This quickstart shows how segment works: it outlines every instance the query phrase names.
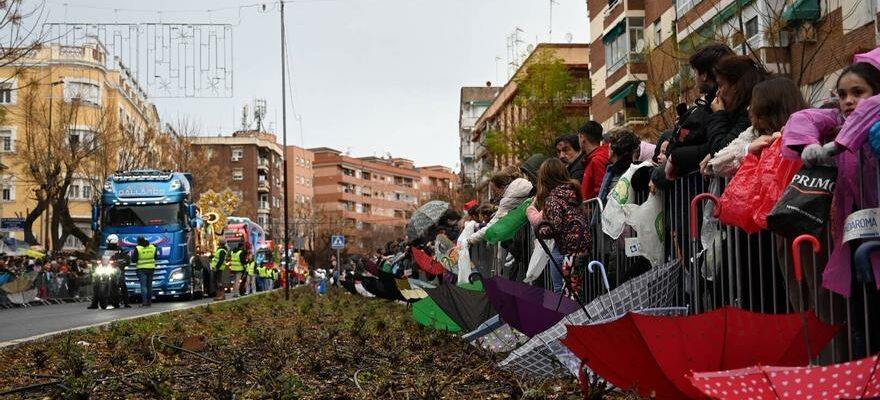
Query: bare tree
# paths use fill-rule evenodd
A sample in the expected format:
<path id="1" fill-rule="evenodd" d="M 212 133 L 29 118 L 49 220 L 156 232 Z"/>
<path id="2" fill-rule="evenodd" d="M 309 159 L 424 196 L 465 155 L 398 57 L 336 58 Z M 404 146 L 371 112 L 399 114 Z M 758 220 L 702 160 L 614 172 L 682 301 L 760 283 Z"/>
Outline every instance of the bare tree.
<path id="1" fill-rule="evenodd" d="M 5 0 L 0 2 L 0 68 L 16 64 L 23 58 L 46 42 L 47 38 L 42 26 L 47 16 L 45 2 L 34 2 L 33 7 L 25 7 L 25 0 Z"/>

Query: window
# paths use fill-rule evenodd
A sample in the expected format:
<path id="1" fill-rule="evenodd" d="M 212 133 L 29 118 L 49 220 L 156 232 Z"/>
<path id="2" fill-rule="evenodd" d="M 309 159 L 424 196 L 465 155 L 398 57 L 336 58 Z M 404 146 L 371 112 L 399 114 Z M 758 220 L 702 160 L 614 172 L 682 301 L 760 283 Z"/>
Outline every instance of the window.
<path id="1" fill-rule="evenodd" d="M 243 180 L 243 169 L 241 168 L 234 168 L 232 172 L 232 180 L 236 180 L 238 181 Z"/>
<path id="2" fill-rule="evenodd" d="M 655 46 L 659 46 L 662 42 L 662 26 L 661 22 L 663 22 L 659 19 L 654 23 L 655 25 L 655 29 L 654 44 Z"/>
<path id="3" fill-rule="evenodd" d="M 67 81 L 65 84 L 64 95 L 65 101 L 70 101 L 75 100 L 95 105 L 100 105 L 100 87 L 98 84 L 81 81 Z"/>
<path id="4" fill-rule="evenodd" d="M 759 28 L 757 15 L 748 20 L 745 24 L 745 36 L 749 39 L 759 34 Z"/>
<path id="5" fill-rule="evenodd" d="M 94 148 L 95 145 L 94 140 L 94 134 L 90 129 L 74 128 L 70 128 L 68 131 L 68 139 L 71 149 L 82 149 L 86 150 Z"/>
<path id="6" fill-rule="evenodd" d="M 621 23 L 628 24 L 622 28 L 615 28 L 608 33 L 610 39 L 605 43 L 606 57 L 606 70 L 609 75 L 631 61 L 640 60 L 641 52 L 644 46 L 644 18 L 638 17 L 631 17 L 626 19 Z M 613 36 L 616 32 L 617 36 Z"/>
<path id="7" fill-rule="evenodd" d="M 90 185 L 87 184 L 82 186 L 82 198 L 86 200 L 90 200 L 92 195 L 92 189 Z"/>
<path id="8" fill-rule="evenodd" d="M 702 0 L 676 0 L 675 3 L 676 4 L 677 16 L 679 18 L 692 9 L 695 5 L 697 3 Z"/>
<path id="9" fill-rule="evenodd" d="M 232 155 L 231 160 L 234 162 L 240 161 L 243 157 L 243 149 L 241 148 L 233 148 L 232 151 Z"/>
<path id="10" fill-rule="evenodd" d="M 3 174 L 5 175 L 0 175 L 0 200 L 7 202 L 15 201 L 15 192 L 16 178 L 13 176 Z"/>
<path id="11" fill-rule="evenodd" d="M 14 152 L 15 148 L 15 135 L 13 129 L 0 129 L 0 152 L 9 153 Z"/>
<path id="12" fill-rule="evenodd" d="M 70 199 L 79 199 L 80 197 L 80 186 L 77 184 L 71 184 L 68 188 L 68 196 L 66 196 Z"/>
<path id="13" fill-rule="evenodd" d="M 14 81 L 10 81 L 6 82 L 0 83 L 0 104 L 14 104 L 16 96 L 15 95 L 14 85 Z"/>
<path id="14" fill-rule="evenodd" d="M 119 227 L 124 226 L 152 226 L 178 224 L 183 225 L 186 219 L 186 214 L 185 209 L 182 204 L 168 204 L 163 205 L 126 206 L 116 205 L 105 209 L 102 221 L 109 226 Z"/>

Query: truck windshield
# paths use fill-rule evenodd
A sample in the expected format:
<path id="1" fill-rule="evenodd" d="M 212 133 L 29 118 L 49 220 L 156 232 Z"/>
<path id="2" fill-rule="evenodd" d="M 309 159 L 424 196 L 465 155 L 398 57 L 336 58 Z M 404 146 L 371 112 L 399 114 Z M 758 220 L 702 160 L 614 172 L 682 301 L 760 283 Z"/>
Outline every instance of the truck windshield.
<path id="1" fill-rule="evenodd" d="M 185 224 L 185 213 L 182 204 L 168 204 L 166 205 L 124 206 L 113 206 L 105 209 L 103 220 L 104 224 L 115 227 L 136 226 L 153 226 L 158 225 L 181 224 Z"/>

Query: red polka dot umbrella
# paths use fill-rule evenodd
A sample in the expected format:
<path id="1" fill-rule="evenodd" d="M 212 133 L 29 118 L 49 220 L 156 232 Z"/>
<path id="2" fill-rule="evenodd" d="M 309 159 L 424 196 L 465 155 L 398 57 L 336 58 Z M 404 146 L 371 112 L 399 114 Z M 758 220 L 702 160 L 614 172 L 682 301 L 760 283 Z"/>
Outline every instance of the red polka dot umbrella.
<path id="1" fill-rule="evenodd" d="M 714 372 L 691 373 L 688 378 L 695 388 L 711 399 L 737 400 L 791 399 L 806 400 L 833 399 L 866 399 L 880 397 L 880 379 L 877 372 L 879 354 L 875 356 L 850 362 L 828 366 L 804 367 L 778 367 L 758 366 L 726 371 Z"/>

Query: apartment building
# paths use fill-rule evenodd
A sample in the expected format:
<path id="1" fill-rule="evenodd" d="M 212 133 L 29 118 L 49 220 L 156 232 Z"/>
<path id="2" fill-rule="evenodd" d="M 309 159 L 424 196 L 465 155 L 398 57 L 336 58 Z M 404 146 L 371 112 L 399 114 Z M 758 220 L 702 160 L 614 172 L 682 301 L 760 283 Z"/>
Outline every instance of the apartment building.
<path id="1" fill-rule="evenodd" d="M 74 178 L 67 190 L 67 210 L 78 228 L 87 235 L 91 235 L 91 207 L 99 198 L 106 176 L 121 168 L 172 168 L 169 153 L 161 148 L 170 142 L 161 129 L 157 109 L 121 60 L 109 54 L 100 42 L 92 41 L 79 46 L 48 44 L 32 50 L 19 59 L 11 60 L 0 69 L 0 156 L 5 167 L 0 178 L 0 225 L 8 236 L 24 240 L 23 226 L 25 218 L 38 206 L 34 196 L 36 182 L 28 173 L 33 165 L 45 169 L 50 162 L 77 160 L 76 165 L 68 165 L 65 170 L 74 169 Z M 51 213 L 62 211 L 50 208 L 39 215 L 32 225 L 35 239 L 48 248 L 74 250 L 83 248 L 83 243 L 70 235 L 64 243 L 51 243 L 48 233 Z"/>
<path id="2" fill-rule="evenodd" d="M 215 191 L 232 190 L 242 201 L 238 216 L 249 218 L 263 227 L 271 238 L 276 239 L 283 236 L 283 204 L 285 200 L 283 184 L 283 149 L 278 143 L 274 134 L 256 131 L 237 131 L 230 136 L 192 137 L 193 157 L 202 157 L 216 168 L 206 171 L 193 171 L 197 191 L 196 200 L 200 194 L 210 189 Z M 207 185 L 216 187 L 206 187 L 205 182 L 218 182 Z M 221 176 L 217 177 L 204 176 L 205 174 Z"/>
<path id="3" fill-rule="evenodd" d="M 287 146 L 288 174 L 289 183 L 288 192 L 289 221 L 294 225 L 290 228 L 292 235 L 291 242 L 294 247 L 301 250 L 312 250 L 313 244 L 311 240 L 315 228 L 313 224 L 315 208 L 313 203 L 314 197 L 314 166 L 315 154 L 310 150 L 295 146 Z"/>
<path id="4" fill-rule="evenodd" d="M 460 152 L 460 177 L 463 187 L 473 187 L 479 184 L 479 177 L 483 176 L 483 171 L 479 169 L 480 165 L 476 157 L 477 144 L 471 141 L 475 124 L 501 90 L 501 87 L 493 87 L 488 84 L 483 87 L 461 87 L 460 99 L 459 128 Z"/>
<path id="5" fill-rule="evenodd" d="M 511 78 L 505 85 L 474 124 L 471 137 L 475 154 L 475 172 L 478 185 L 487 178 L 488 174 L 502 167 L 518 163 L 520 160 L 508 156 L 502 157 L 492 157 L 486 145 L 486 133 L 493 130 L 511 136 L 514 130 L 529 119 L 525 109 L 516 103 L 519 92 L 517 82 L 526 77 L 530 66 L 545 54 L 562 62 L 576 81 L 589 81 L 589 70 L 590 50 L 588 44 L 578 43 L 561 44 L 557 43 L 541 43 L 536 46 Z M 586 117 L 590 114 L 591 98 L 588 84 L 583 86 L 583 90 L 571 99 L 565 110 L 566 114 L 572 116 Z"/>
<path id="6" fill-rule="evenodd" d="M 456 205 L 458 195 L 460 187 L 460 180 L 459 175 L 455 174 L 451 168 L 439 165 L 431 165 L 417 168 L 421 176 L 421 184 L 419 185 L 420 199 L 420 203 L 422 204 L 435 199 L 444 200 Z"/>
<path id="7" fill-rule="evenodd" d="M 725 42 L 738 54 L 748 54 L 762 61 L 770 71 L 789 76 L 801 86 L 807 100 L 817 105 L 827 98 L 841 69 L 849 63 L 853 54 L 874 48 L 877 42 L 877 1 L 849 0 L 650 0 L 587 0 L 591 36 L 590 53 L 590 70 L 593 92 L 591 115 L 607 129 L 616 126 L 628 126 L 646 136 L 654 135 L 673 124 L 675 105 L 679 102 L 692 102 L 697 96 L 687 59 L 699 46 L 711 41 Z"/>
<path id="8" fill-rule="evenodd" d="M 342 234 L 348 237 L 347 251 L 351 254 L 361 254 L 374 250 L 386 241 L 405 237 L 406 223 L 418 206 L 433 199 L 437 191 L 442 188 L 454 193 L 458 191 L 458 177 L 447 167 L 436 166 L 416 168 L 411 160 L 397 157 L 352 157 L 332 148 L 314 148 L 308 150 L 314 153 L 314 196 L 315 220 L 321 230 L 335 230 L 331 232 L 319 232 L 319 237 L 327 237 L 331 234 Z"/>

